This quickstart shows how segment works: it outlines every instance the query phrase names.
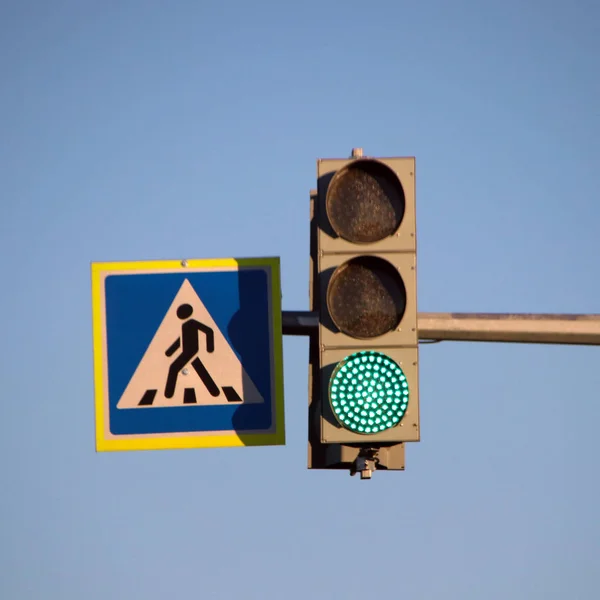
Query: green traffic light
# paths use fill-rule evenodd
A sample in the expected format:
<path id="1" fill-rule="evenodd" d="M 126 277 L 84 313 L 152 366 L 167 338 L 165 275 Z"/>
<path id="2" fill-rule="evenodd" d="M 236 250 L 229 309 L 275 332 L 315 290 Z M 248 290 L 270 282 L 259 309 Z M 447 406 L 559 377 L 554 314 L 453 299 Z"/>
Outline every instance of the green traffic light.
<path id="1" fill-rule="evenodd" d="M 359 434 L 370 435 L 379 433 L 398 425 L 404 416 L 408 406 L 409 390 L 407 379 L 401 367 L 387 355 L 374 351 L 361 351 L 348 356 L 337 365 L 330 379 L 329 392 L 330 404 L 337 419 L 343 427 Z"/>

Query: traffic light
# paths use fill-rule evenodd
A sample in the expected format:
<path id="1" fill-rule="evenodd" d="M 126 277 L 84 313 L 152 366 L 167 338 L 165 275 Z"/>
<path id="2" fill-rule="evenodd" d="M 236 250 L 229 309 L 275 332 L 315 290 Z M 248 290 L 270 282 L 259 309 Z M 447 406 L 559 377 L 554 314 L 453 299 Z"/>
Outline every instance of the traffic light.
<path id="1" fill-rule="evenodd" d="M 312 310 L 319 314 L 318 334 L 311 339 L 310 357 L 311 391 L 309 430 L 309 468 L 348 468 L 365 472 L 370 468 L 404 469 L 404 442 L 419 441 L 418 350 L 416 274 L 415 158 L 364 158 L 358 152 L 350 159 L 322 159 L 318 161 L 318 188 L 311 198 L 311 298 Z"/>

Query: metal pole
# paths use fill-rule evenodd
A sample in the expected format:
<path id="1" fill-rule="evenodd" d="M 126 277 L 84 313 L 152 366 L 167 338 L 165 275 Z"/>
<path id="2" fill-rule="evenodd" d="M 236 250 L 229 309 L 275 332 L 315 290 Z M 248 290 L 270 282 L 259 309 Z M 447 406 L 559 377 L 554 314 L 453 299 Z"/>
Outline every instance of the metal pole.
<path id="1" fill-rule="evenodd" d="M 318 326 L 318 313 L 307 311 L 282 311 L 282 327 L 284 335 L 303 336 L 307 336 L 312 333 L 316 333 Z"/>
<path id="2" fill-rule="evenodd" d="M 423 341 L 465 341 L 588 345 L 600 345 L 600 314 L 553 314 L 447 313 L 418 313 L 419 339 Z M 284 335 L 309 335 L 317 331 L 318 323 L 318 313 L 305 311 L 283 311 L 282 315 L 283 331 Z"/>

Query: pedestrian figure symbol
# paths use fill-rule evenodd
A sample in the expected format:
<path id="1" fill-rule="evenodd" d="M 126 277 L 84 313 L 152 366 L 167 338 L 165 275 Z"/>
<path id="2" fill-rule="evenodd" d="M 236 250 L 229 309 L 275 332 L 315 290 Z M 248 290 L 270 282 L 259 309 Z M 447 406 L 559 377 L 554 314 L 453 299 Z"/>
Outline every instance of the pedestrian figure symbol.
<path id="1" fill-rule="evenodd" d="M 171 356 L 181 347 L 181 354 L 174 360 L 169 369 L 164 394 L 166 398 L 172 398 L 174 395 L 178 377 L 181 370 L 191 361 L 192 366 L 209 392 L 214 397 L 219 396 L 220 392 L 219 388 L 214 381 L 198 356 L 199 350 L 199 334 L 203 333 L 206 338 L 206 351 L 210 353 L 214 352 L 214 334 L 211 328 L 192 318 L 193 310 L 192 306 L 188 304 L 181 304 L 177 310 L 177 317 L 184 321 L 181 330 L 181 334 L 165 352 L 166 356 Z"/>

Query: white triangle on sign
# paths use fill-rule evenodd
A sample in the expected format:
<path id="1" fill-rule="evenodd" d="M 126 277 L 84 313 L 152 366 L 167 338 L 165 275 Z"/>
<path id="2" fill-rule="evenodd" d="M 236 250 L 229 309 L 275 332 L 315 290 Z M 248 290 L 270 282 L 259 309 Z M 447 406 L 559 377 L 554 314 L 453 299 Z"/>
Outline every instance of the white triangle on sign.
<path id="1" fill-rule="evenodd" d="M 242 364 L 188 280 L 185 279 L 154 336 L 117 405 L 118 409 L 261 403 L 264 399 L 246 372 Z M 171 371 L 171 389 L 167 390 L 167 382 Z M 210 353 L 211 338 L 214 339 Z M 171 368 L 177 360 L 177 367 Z"/>

